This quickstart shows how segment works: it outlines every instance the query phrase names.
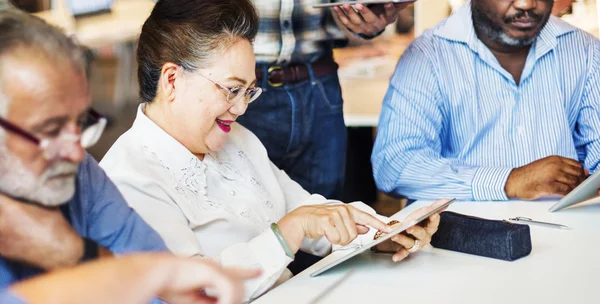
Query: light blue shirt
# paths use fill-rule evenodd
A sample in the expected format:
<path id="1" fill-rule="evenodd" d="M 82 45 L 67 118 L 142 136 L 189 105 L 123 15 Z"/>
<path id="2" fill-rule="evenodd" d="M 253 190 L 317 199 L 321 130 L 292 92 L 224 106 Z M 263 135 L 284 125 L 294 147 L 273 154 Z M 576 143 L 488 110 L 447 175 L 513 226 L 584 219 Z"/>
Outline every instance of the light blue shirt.
<path id="1" fill-rule="evenodd" d="M 578 160 L 591 172 L 597 171 L 600 158 L 600 42 L 596 38 L 552 16 L 529 52 L 520 84 L 516 84 L 511 74 L 502 68 L 492 53 L 475 35 L 469 2 L 454 14 L 415 40 L 400 59 L 383 104 L 372 160 L 375 181 L 382 191 L 415 199 L 455 198 L 462 200 L 508 200 L 503 188 L 512 169 L 551 155 L 557 155 Z"/>
<path id="2" fill-rule="evenodd" d="M 83 162 L 79 167 L 76 180 L 76 192 L 73 198 L 63 207 L 68 214 L 72 227 L 79 235 L 93 240 L 101 246 L 108 249 L 116 254 L 122 254 L 136 252 L 159 251 L 168 251 L 161 237 L 132 209 L 127 204 L 121 194 L 92 157 L 88 154 Z M 6 288 L 11 284 L 42 273 L 40 269 L 4 259 L 0 256 L 0 289 Z"/>

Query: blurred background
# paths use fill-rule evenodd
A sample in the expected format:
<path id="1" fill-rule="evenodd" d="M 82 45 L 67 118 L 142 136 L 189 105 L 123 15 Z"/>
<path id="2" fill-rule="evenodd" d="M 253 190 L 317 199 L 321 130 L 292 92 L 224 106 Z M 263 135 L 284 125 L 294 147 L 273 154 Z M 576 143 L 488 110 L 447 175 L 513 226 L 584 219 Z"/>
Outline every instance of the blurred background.
<path id="1" fill-rule="evenodd" d="M 465 0 L 420 0 L 401 13 L 396 24 L 391 26 L 379 37 L 371 41 L 352 40 L 349 47 L 336 50 L 334 55 L 340 66 L 339 72 L 345 101 L 344 113 L 349 132 L 349 143 L 345 195 L 345 201 L 359 200 L 372 204 L 380 213 L 391 214 L 403 207 L 406 201 L 400 198 L 391 198 L 377 192 L 371 173 L 370 156 L 382 101 L 388 86 L 388 81 L 398 59 L 414 38 L 451 14 Z M 91 60 L 90 79 L 94 108 L 109 117 L 109 126 L 99 143 L 88 151 L 99 161 L 115 140 L 132 125 L 138 104 L 135 56 L 136 41 L 141 25 L 150 13 L 154 4 L 151 0 L 11 0 L 14 6 L 36 15 L 63 28 L 88 47 Z M 598 32 L 597 6 L 595 0 L 576 1 L 572 0 L 556 0 L 553 13 L 567 21 L 597 36 Z"/>

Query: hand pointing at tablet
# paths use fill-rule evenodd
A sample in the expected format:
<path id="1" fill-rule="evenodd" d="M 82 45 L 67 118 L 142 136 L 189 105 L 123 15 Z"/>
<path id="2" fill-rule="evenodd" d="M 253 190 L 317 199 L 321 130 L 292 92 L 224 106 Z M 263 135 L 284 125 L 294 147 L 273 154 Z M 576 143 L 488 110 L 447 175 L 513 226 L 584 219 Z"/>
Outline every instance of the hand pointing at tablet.
<path id="1" fill-rule="evenodd" d="M 281 219 L 278 224 L 284 238 L 292 251 L 296 253 L 299 249 L 304 238 L 315 239 L 325 236 L 332 244 L 341 245 L 346 245 L 353 241 L 358 235 L 367 233 L 369 230 L 368 226 L 381 231 L 387 232 L 391 231 L 391 227 L 386 225 L 372 215 L 362 211 L 348 204 L 337 204 L 333 205 L 306 205 L 293 210 Z"/>

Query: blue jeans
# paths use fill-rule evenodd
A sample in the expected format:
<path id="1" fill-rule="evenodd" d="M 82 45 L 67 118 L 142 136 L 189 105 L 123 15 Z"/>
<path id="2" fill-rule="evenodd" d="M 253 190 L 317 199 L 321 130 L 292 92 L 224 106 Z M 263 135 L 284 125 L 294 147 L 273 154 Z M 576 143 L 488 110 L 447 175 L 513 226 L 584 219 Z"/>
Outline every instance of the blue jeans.
<path id="1" fill-rule="evenodd" d="M 347 133 L 343 117 L 343 104 L 338 76 L 334 74 L 319 78 L 314 77 L 311 66 L 309 65 L 310 80 L 278 87 L 271 87 L 265 78 L 259 85 L 264 89 L 259 99 L 250 104 L 246 114 L 238 118 L 239 122 L 256 134 L 265 146 L 272 162 L 284 171 L 310 193 L 318 193 L 328 198 L 339 199 L 342 192 L 346 157 Z M 268 66 L 263 66 L 263 75 L 267 75 Z"/>

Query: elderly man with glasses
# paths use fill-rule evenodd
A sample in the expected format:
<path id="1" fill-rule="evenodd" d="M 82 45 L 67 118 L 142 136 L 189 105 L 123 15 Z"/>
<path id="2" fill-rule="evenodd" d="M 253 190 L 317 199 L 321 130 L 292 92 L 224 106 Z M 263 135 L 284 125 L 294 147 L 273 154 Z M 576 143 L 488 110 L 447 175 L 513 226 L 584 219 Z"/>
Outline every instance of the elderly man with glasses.
<path id="1" fill-rule="evenodd" d="M 84 149 L 94 144 L 100 136 L 107 121 L 90 108 L 90 96 L 86 79 L 84 58 L 81 50 L 59 30 L 38 19 L 13 10 L 0 11 L 0 288 L 42 272 L 75 265 L 101 256 L 140 251 L 161 251 L 167 250 L 161 238 L 128 206 L 119 192 L 94 160 Z"/>

